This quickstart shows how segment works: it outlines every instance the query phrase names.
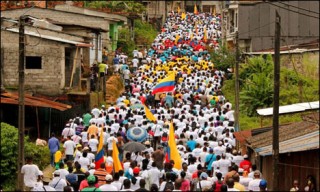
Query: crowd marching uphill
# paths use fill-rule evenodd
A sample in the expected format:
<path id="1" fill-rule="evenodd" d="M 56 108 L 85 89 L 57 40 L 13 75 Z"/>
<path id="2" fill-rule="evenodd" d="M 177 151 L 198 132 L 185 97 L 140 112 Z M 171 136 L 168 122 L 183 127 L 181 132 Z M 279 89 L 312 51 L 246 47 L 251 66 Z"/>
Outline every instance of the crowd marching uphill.
<path id="1" fill-rule="evenodd" d="M 219 43 L 221 36 L 221 16 L 204 13 L 178 13 L 170 12 L 160 33 L 155 39 L 145 58 L 141 60 L 137 56 L 132 60 L 133 68 L 131 72 L 124 66 L 126 61 L 119 62 L 119 57 L 115 56 L 114 63 L 116 70 L 124 76 L 126 89 L 113 105 L 107 108 L 103 104 L 101 108 L 97 106 L 83 115 L 79 115 L 68 122 L 62 132 L 62 141 L 53 134 L 48 142 L 51 155 L 51 162 L 56 170 L 53 174 L 53 179 L 41 177 L 41 172 L 32 162 L 32 158 L 28 158 L 28 164 L 23 167 L 25 185 L 28 190 L 43 191 L 69 191 L 220 191 L 254 191 L 265 190 L 267 184 L 262 175 L 249 160 L 248 156 L 236 150 L 236 142 L 234 136 L 234 119 L 232 105 L 223 95 L 221 89 L 224 80 L 225 72 L 214 68 L 214 64 L 210 60 L 209 47 L 214 50 L 219 49 Z M 61 142 L 63 143 L 63 149 L 58 148 Z"/>

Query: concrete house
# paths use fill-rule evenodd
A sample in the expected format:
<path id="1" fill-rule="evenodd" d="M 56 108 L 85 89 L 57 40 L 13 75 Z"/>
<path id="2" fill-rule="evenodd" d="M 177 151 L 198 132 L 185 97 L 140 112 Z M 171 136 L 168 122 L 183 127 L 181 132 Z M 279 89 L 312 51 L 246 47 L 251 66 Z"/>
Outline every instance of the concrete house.
<path id="1" fill-rule="evenodd" d="M 40 21 L 33 17 L 26 17 L 25 36 L 25 85 L 26 91 L 47 95 L 60 95 L 68 88 L 72 87 L 80 82 L 81 75 L 81 65 L 84 65 L 81 61 L 82 53 L 89 49 L 92 45 L 86 42 L 85 38 L 80 36 L 72 35 L 62 32 L 62 27 L 48 23 L 42 20 L 41 28 L 35 26 L 36 23 L 40 24 Z M 14 88 L 18 87 L 19 32 L 17 21 L 1 17 L 1 52 L 2 60 L 1 71 L 2 83 L 4 87 Z M 43 23 L 47 23 L 48 27 L 44 29 Z"/>
<path id="2" fill-rule="evenodd" d="M 5 10 L 1 12 L 2 17 L 19 19 L 17 18 L 27 10 L 28 10 L 28 15 L 41 19 L 50 19 L 57 23 L 58 21 L 60 25 L 64 25 L 64 29 L 68 28 L 68 33 L 69 32 L 79 34 L 76 30 L 70 31 L 70 27 L 73 25 L 78 25 L 73 27 L 73 28 L 81 26 L 91 28 L 96 28 L 96 31 L 84 34 L 87 38 L 91 38 L 90 44 L 93 44 L 93 46 L 90 50 L 89 55 L 89 63 L 92 64 L 96 60 L 101 63 L 102 57 L 102 49 L 105 45 L 110 50 L 114 51 L 117 47 L 118 31 L 118 26 L 122 24 L 126 24 L 127 18 L 123 16 L 112 14 L 108 14 L 103 12 L 88 10 L 90 9 L 81 8 L 69 5 L 60 5 L 55 7 L 55 9 L 47 9 L 43 8 L 35 7 L 31 9 L 27 8 Z M 67 28 L 66 26 L 69 24 Z"/>

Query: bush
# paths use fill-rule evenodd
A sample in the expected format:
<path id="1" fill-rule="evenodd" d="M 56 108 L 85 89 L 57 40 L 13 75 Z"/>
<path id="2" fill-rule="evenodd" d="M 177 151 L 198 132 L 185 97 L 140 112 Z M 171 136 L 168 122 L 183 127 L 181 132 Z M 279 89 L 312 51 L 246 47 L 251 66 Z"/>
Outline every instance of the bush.
<path id="1" fill-rule="evenodd" d="M 18 129 L 10 125 L 5 123 L 1 123 L 1 168 L 0 181 L 0 185 L 3 186 L 9 190 L 14 190 L 14 183 L 16 180 L 17 167 L 18 157 Z M 48 147 L 35 146 L 35 142 L 31 142 L 27 135 L 25 138 L 25 156 L 32 156 L 34 164 L 38 165 L 39 169 L 42 170 L 50 164 L 50 152 Z"/>

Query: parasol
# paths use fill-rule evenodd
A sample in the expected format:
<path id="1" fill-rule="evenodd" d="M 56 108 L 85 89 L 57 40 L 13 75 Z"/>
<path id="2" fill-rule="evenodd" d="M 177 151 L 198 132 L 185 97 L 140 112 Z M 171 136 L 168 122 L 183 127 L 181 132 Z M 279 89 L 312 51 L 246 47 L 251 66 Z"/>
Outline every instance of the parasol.
<path id="1" fill-rule="evenodd" d="M 147 139 L 147 137 L 148 133 L 147 133 L 146 129 L 139 127 L 133 127 L 128 130 L 126 135 L 127 135 L 128 140 L 140 142 L 142 142 Z"/>

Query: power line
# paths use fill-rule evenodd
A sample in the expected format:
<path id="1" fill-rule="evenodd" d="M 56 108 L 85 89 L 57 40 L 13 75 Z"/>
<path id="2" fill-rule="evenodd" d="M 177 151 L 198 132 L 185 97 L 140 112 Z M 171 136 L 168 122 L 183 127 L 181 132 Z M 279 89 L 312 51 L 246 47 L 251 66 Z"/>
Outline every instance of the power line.
<path id="1" fill-rule="evenodd" d="M 299 9 L 312 13 L 319 14 L 319 12 L 317 12 L 309 10 L 303 8 L 288 4 L 284 3 L 280 1 L 278 1 L 278 3 L 288 6 L 295 7 L 293 8 Z"/>
<path id="2" fill-rule="evenodd" d="M 267 26 L 275 23 L 275 21 L 268 23 L 262 26 L 260 26 L 258 27 L 245 32 L 239 33 L 239 35 L 241 35 L 254 31 L 258 29 L 260 29 Z"/>
<path id="3" fill-rule="evenodd" d="M 320 19 L 319 17 L 317 17 L 310 15 L 306 14 L 296 11 L 290 9 L 277 5 L 267 1 L 265 2 L 267 3 L 274 6 L 287 10 L 295 13 L 300 14 L 305 16 L 314 18 L 319 19 Z"/>
<path id="4" fill-rule="evenodd" d="M 289 58 L 293 66 L 294 72 L 297 73 L 295 74 L 299 76 L 299 74 L 296 68 L 295 63 L 292 58 L 291 56 Z M 304 90 L 302 90 L 305 101 L 306 100 L 309 105 L 310 109 L 312 109 L 309 99 L 308 99 Z M 285 38 L 283 38 L 283 39 L 285 43 L 287 48 L 289 48 L 289 46 Z M 281 27 L 281 32 L 283 36 L 285 35 L 283 30 Z M 313 114 L 316 121 L 317 119 L 316 114 L 314 113 Z M 290 49 L 288 49 L 288 50 L 289 55 L 293 54 L 292 53 L 291 54 Z M 320 122 L 320 121 L 318 121 L 318 125 Z"/>

